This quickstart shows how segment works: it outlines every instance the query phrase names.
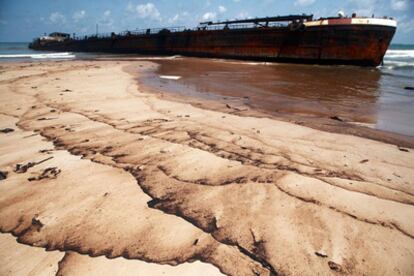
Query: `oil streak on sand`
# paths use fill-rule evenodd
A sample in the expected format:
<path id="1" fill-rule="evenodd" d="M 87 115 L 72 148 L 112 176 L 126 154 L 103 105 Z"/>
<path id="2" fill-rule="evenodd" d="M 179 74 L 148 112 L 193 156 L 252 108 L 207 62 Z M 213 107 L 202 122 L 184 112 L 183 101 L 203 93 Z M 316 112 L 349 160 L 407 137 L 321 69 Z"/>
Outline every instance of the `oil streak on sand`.
<path id="1" fill-rule="evenodd" d="M 333 275 L 337 274 L 412 275 L 414 271 L 414 150 L 354 136 L 330 133 L 272 119 L 248 117 L 206 110 L 183 103 L 168 101 L 137 88 L 133 77 L 124 72 L 125 66 L 151 66 L 150 62 L 72 61 L 35 64 L 19 63 L 1 67 L 0 84 L 1 116 L 0 169 L 4 176 L 0 184 L 0 236 L 0 274 L 39 272 L 62 275 L 87 273 L 91 275 L 139 273 L 146 274 L 213 275 L 221 273 L 231 275 Z M 21 244 L 17 244 L 10 234 L 14 235 Z"/>

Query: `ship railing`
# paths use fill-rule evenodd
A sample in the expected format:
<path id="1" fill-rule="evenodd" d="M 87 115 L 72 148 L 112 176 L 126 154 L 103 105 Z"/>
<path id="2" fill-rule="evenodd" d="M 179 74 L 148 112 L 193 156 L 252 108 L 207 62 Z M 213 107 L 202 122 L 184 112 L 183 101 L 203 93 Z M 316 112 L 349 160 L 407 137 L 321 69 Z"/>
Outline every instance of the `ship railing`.
<path id="1" fill-rule="evenodd" d="M 163 32 L 172 33 L 188 31 L 210 31 L 228 29 L 234 30 L 237 29 L 244 29 L 267 28 L 278 28 L 287 27 L 287 23 L 270 22 L 266 25 L 257 24 L 249 23 L 241 24 L 219 25 L 204 26 L 200 26 L 190 29 L 183 27 L 156 28 L 146 29 L 138 29 L 130 31 L 123 31 L 119 33 L 102 33 L 90 35 L 80 36 L 74 36 L 69 39 L 73 40 L 85 40 L 104 39 L 119 38 L 124 37 L 139 36 L 148 35 L 159 34 Z"/>
<path id="2" fill-rule="evenodd" d="M 181 32 L 185 30 L 186 30 L 186 28 L 181 26 L 180 27 L 176 27 L 160 28 L 154 28 L 142 29 L 138 29 L 130 31 L 124 31 L 119 33 L 118 35 L 121 36 L 140 35 L 144 35 L 157 34 L 163 32 L 171 32 L 169 33 Z"/>
<path id="3" fill-rule="evenodd" d="M 101 39 L 104 38 L 109 38 L 111 37 L 111 33 L 100 33 L 91 37 Z"/>
<path id="4" fill-rule="evenodd" d="M 115 34 L 113 33 L 100 33 L 98 34 L 88 35 L 82 36 L 76 35 L 78 36 L 73 36 L 69 39 L 74 40 L 79 40 L 96 39 L 110 38 Z"/>
<path id="5" fill-rule="evenodd" d="M 239 24 L 221 25 L 201 26 L 195 28 L 194 30 L 200 31 L 201 30 L 214 30 L 233 29 L 231 30 L 238 29 L 245 29 L 264 28 L 268 28 L 285 27 L 288 25 L 286 24 L 273 22 L 269 22 L 267 25 L 255 24 L 250 24 L 252 23 L 246 24 Z"/>

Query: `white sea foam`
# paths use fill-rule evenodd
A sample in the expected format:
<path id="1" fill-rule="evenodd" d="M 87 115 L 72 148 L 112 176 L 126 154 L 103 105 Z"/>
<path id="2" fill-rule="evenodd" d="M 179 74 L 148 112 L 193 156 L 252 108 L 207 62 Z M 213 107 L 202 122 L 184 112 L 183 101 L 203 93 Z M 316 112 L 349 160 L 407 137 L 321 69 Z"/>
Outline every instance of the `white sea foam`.
<path id="1" fill-rule="evenodd" d="M 414 58 L 414 50 L 392 50 L 392 49 L 387 51 L 385 57 L 392 58 Z"/>
<path id="2" fill-rule="evenodd" d="M 163 79 L 173 80 L 177 80 L 181 79 L 181 76 L 177 76 L 165 75 L 160 75 L 159 77 Z"/>
<path id="3" fill-rule="evenodd" d="M 386 60 L 385 59 L 385 63 L 388 65 L 397 66 L 403 67 L 401 66 L 409 66 L 413 65 L 413 62 L 402 61 Z"/>
<path id="4" fill-rule="evenodd" d="M 397 71 L 401 72 L 402 70 L 406 72 L 405 74 L 413 75 L 411 74 L 413 74 L 412 70 L 414 69 L 414 50 L 410 49 L 401 50 L 395 50 L 392 49 L 388 50 L 384 58 L 384 66 L 381 68 L 388 70 Z"/>
<path id="5" fill-rule="evenodd" d="M 0 55 L 0 58 L 23 58 L 42 59 L 71 59 L 77 57 L 73 54 L 68 52 L 63 52 L 61 53 L 52 53 L 32 54 L 14 54 L 4 55 Z"/>
<path id="6" fill-rule="evenodd" d="M 244 65 L 274 65 L 277 63 L 265 62 L 248 62 L 238 61 L 234 61 L 227 59 L 212 59 L 212 61 L 217 62 L 225 63 L 229 64 Z"/>
<path id="7" fill-rule="evenodd" d="M 171 60 L 176 59 L 182 57 L 178 55 L 174 55 L 176 56 L 169 56 L 161 57 L 163 56 L 156 57 L 158 56 L 154 57 L 149 56 L 147 57 L 134 57 L 134 60 Z"/>

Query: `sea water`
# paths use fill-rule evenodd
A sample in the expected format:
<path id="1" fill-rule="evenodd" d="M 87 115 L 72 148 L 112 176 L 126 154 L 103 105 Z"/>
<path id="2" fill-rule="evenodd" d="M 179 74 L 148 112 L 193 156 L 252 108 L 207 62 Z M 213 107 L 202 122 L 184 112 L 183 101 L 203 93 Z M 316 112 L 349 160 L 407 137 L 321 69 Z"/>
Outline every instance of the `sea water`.
<path id="1" fill-rule="evenodd" d="M 49 59 L 71 59 L 97 56 L 93 53 L 89 54 L 85 53 L 61 52 L 41 51 L 35 51 L 28 48 L 29 43 L 23 42 L 0 42 L 0 62 L 5 61 L 29 61 Z M 412 77 L 414 76 L 414 45 L 393 44 L 388 51 L 384 59 L 384 64 L 381 69 L 385 72 L 391 73 L 393 72 L 397 72 L 401 75 Z"/>
<path id="2" fill-rule="evenodd" d="M 183 58 L 153 61 L 160 64 L 156 72 L 149 72 L 145 78 L 141 78 L 140 82 L 152 90 L 173 93 L 179 96 L 192 97 L 202 101 L 213 100 L 223 101 L 231 105 L 231 101 L 242 102 L 252 109 L 271 114 L 294 114 L 327 118 L 338 117 L 350 122 L 363 123 L 375 128 L 406 135 L 414 136 L 414 91 L 410 89 L 414 86 L 414 45 L 392 45 L 385 56 L 383 65 L 376 67 L 340 66 L 336 65 L 328 66 L 236 61 L 232 60 Z M 181 76 L 175 80 L 162 78 L 159 76 Z"/>
<path id="3" fill-rule="evenodd" d="M 376 68 L 364 68 L 352 66 L 291 65 L 287 64 L 242 62 L 237 61 L 181 58 L 150 59 L 161 65 L 158 73 L 152 79 L 147 77 L 146 84 L 161 87 L 167 92 L 182 93 L 187 95 L 203 97 L 207 94 L 212 95 L 238 97 L 246 100 L 251 107 L 269 112 L 304 113 L 320 116 L 329 116 L 333 115 L 344 116 L 350 120 L 373 123 L 376 128 L 407 135 L 414 136 L 414 91 L 409 88 L 414 87 L 414 45 L 403 45 L 395 44 L 390 47 L 385 56 L 383 65 Z M 35 51 L 28 48 L 28 43 L 0 43 L 0 62 L 59 60 L 68 60 L 101 57 L 106 55 L 94 53 L 82 53 Z M 181 76 L 174 79 L 163 79 L 158 76 Z"/>
<path id="4" fill-rule="evenodd" d="M 32 61 L 39 60 L 47 60 L 58 59 L 63 60 L 68 59 L 72 59 L 77 58 L 75 54 L 68 52 L 57 52 L 39 51 L 35 51 L 28 48 L 28 43 L 21 43 L 9 42 L 5 43 L 3 41 L 0 45 L 0 62 Z"/>
<path id="5" fill-rule="evenodd" d="M 383 129 L 408 135 L 414 136 L 414 49 L 414 45 L 401 45 L 395 44 L 390 47 L 384 59 L 384 64 L 379 69 L 381 72 L 381 77 L 379 81 L 380 85 L 380 96 L 378 100 L 379 109 L 376 124 L 377 128 Z"/>
<path id="6" fill-rule="evenodd" d="M 385 72 L 392 73 L 402 76 L 406 76 L 414 79 L 414 45 L 407 45 L 395 44 L 391 46 L 389 50 L 388 50 L 384 59 L 384 64 L 381 69 Z"/>

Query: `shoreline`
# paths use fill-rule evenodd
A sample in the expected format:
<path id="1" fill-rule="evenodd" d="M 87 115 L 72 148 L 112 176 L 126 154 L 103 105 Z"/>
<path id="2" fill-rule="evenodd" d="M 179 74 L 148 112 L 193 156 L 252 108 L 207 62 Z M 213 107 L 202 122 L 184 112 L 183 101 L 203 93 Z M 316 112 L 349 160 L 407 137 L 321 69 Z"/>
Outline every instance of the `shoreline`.
<path id="1" fill-rule="evenodd" d="M 150 93 L 128 71 L 133 65 L 145 70 L 155 65 L 146 61 L 114 61 L 73 61 L 10 65 L 0 75 L 0 99 L 4 104 L 0 113 L 0 156 L 0 169 L 6 177 L 0 181 L 0 233 L 12 233 L 24 245 L 22 251 L 10 249 L 16 262 L 41 267 L 45 262 L 62 271 L 77 273 L 84 271 L 97 275 L 105 271 L 130 273 L 145 266 L 149 273 L 185 274 L 268 275 L 275 273 L 289 275 L 311 275 L 318 273 L 326 275 L 379 273 L 408 275 L 414 271 L 414 226 L 412 218 L 414 202 L 414 150 L 356 136 L 323 131 L 243 111 L 231 114 L 222 104 L 213 110 L 189 102 L 172 101 L 169 96 Z M 0 273 L 18 269 L 18 265 L 0 256 Z M 31 250 L 38 247 L 47 249 L 50 257 Z M 13 241 L 1 235 L 0 243 L 13 245 Z"/>
<path id="2" fill-rule="evenodd" d="M 369 123 L 355 121 L 351 121 L 347 118 L 343 118 L 333 115 L 330 117 L 314 115 L 308 113 L 298 114 L 285 112 L 271 113 L 251 107 L 245 103 L 245 98 L 239 97 L 223 96 L 219 94 L 208 95 L 202 98 L 198 95 L 186 94 L 178 94 L 170 91 L 166 91 L 164 86 L 158 88 L 153 85 L 149 85 L 145 79 L 151 77 L 158 77 L 161 64 L 156 61 L 147 60 L 158 66 L 151 66 L 142 71 L 131 66 L 125 68 L 125 71 L 133 76 L 136 80 L 138 85 L 145 91 L 155 94 L 161 99 L 165 99 L 187 103 L 200 108 L 232 114 L 238 115 L 242 117 L 251 117 L 275 119 L 308 127 L 319 130 L 341 134 L 347 134 L 379 141 L 395 145 L 398 147 L 406 147 L 414 149 L 414 136 L 410 136 L 394 132 L 378 129 L 371 127 Z"/>

